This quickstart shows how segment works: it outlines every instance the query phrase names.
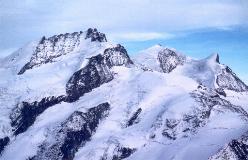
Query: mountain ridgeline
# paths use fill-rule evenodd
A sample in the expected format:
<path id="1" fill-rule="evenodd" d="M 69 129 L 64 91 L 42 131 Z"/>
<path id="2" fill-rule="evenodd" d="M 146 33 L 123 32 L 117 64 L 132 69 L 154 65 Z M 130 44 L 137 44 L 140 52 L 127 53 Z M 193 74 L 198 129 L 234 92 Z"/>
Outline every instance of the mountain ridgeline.
<path id="1" fill-rule="evenodd" d="M 130 57 L 123 45 L 109 43 L 105 35 L 96 29 L 89 28 L 85 31 L 55 35 L 49 38 L 43 37 L 38 41 L 22 48 L 11 55 L 0 61 L 0 74 L 7 75 L 0 80 L 0 104 L 3 111 L 0 116 L 0 159 L 23 160 L 70 160 L 74 159 L 79 160 L 140 160 L 147 159 L 151 160 L 170 159 L 181 160 L 188 159 L 197 160 L 201 159 L 222 160 L 234 159 L 239 160 L 248 159 L 247 141 L 248 121 L 248 86 L 238 78 L 236 74 L 227 66 L 220 63 L 220 58 L 218 54 L 214 54 L 204 59 L 196 60 L 184 55 L 173 49 L 157 45 L 142 51 Z M 24 151 L 19 151 L 22 145 Z"/>

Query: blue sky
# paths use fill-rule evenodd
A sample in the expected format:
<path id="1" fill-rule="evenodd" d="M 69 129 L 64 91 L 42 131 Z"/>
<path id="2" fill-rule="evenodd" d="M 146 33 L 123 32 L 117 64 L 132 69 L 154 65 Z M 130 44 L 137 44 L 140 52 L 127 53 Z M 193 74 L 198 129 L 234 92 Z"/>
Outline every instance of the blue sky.
<path id="1" fill-rule="evenodd" d="M 130 54 L 134 54 L 138 51 L 159 43 L 164 46 L 168 46 L 176 49 L 190 56 L 197 58 L 203 58 L 214 52 L 220 53 L 221 62 L 230 66 L 247 84 L 248 82 L 248 1 L 246 0 L 148 0 L 57 0 L 0 0 L 0 57 L 4 57 L 23 45 L 28 42 L 39 38 L 44 35 L 48 36 L 61 33 L 85 30 L 90 27 L 96 27 L 102 32 L 106 33 L 109 40 L 123 44 L 128 50 Z"/>

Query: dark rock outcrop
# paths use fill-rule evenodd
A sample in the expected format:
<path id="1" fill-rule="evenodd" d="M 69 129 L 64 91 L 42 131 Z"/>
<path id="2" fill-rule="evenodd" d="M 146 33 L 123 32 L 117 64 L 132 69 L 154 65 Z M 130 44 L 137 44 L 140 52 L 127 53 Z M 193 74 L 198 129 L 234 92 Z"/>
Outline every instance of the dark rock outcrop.
<path id="1" fill-rule="evenodd" d="M 87 141 L 89 141 L 92 136 L 96 130 L 100 122 L 103 118 L 107 117 L 109 113 L 110 107 L 109 103 L 102 103 L 95 107 L 91 108 L 85 113 L 79 111 L 75 111 L 74 113 L 49 135 L 50 137 L 40 146 L 36 156 L 33 157 L 32 160 L 49 159 L 58 160 L 62 159 L 63 160 L 71 160 L 74 158 L 75 154 L 80 146 L 82 147 Z"/>
<path id="2" fill-rule="evenodd" d="M 212 54 L 208 57 L 206 58 L 209 62 L 216 63 L 220 64 L 219 55 L 218 53 L 214 53 Z"/>
<path id="3" fill-rule="evenodd" d="M 218 94 L 223 96 L 226 97 L 226 94 L 223 88 L 216 88 L 215 90 L 217 94 L 218 92 Z"/>
<path id="4" fill-rule="evenodd" d="M 104 51 L 104 55 L 103 53 L 104 60 L 107 66 L 111 68 L 111 67 L 116 66 L 122 66 L 122 65 L 126 66 L 132 64 L 133 64 L 133 63 L 130 58 L 125 48 L 119 44 L 117 44 L 117 46 L 112 48 L 108 48 Z"/>
<path id="5" fill-rule="evenodd" d="M 17 106 L 12 112 L 10 116 L 11 121 L 11 125 L 14 129 L 14 135 L 17 135 L 24 132 L 35 122 L 36 118 L 48 108 L 65 100 L 65 97 L 63 96 L 56 97 L 52 96 L 53 97 L 47 97 L 38 102 L 36 101 L 31 103 L 25 102 L 23 102 L 17 105 Z"/>
<path id="6" fill-rule="evenodd" d="M 103 155 L 100 159 L 101 160 L 121 160 L 127 158 L 133 154 L 136 150 L 137 149 L 133 148 L 126 147 L 122 145 L 118 142 L 112 143 L 114 142 L 110 143 L 108 147 L 106 149 Z"/>
<path id="7" fill-rule="evenodd" d="M 214 155 L 208 159 L 213 160 L 227 160 L 231 159 L 236 160 L 248 160 L 248 135 L 246 132 L 246 134 L 241 137 L 242 138 L 232 140 L 230 143 L 229 143 Z"/>
<path id="8" fill-rule="evenodd" d="M 245 145 L 245 142 L 236 140 L 232 140 L 230 144 L 229 145 L 232 150 L 236 156 L 237 156 L 239 160 L 248 160 L 248 146 L 247 142 Z"/>
<path id="9" fill-rule="evenodd" d="M 136 151 L 136 149 L 133 149 L 125 147 L 121 147 L 117 148 L 116 152 L 113 157 L 112 160 L 120 160 L 124 159 L 128 157 Z"/>
<path id="10" fill-rule="evenodd" d="M 104 58 L 101 54 L 98 55 L 90 58 L 87 66 L 74 73 L 66 85 L 66 92 L 68 96 L 68 101 L 72 102 L 77 100 L 86 93 L 91 91 L 93 89 L 99 87 L 99 86 L 112 80 L 113 76 L 110 71 L 108 66 L 104 63 Z"/>
<path id="11" fill-rule="evenodd" d="M 83 68 L 73 74 L 66 85 L 66 92 L 68 96 L 67 101 L 72 102 L 78 100 L 78 98 L 89 92 L 93 89 L 99 87 L 99 86 L 112 80 L 113 76 L 110 70 L 111 67 L 116 66 L 122 66 L 120 65 L 127 66 L 133 63 L 130 59 L 126 51 L 123 46 L 119 45 L 117 45 L 117 46 L 113 48 L 109 48 L 105 50 L 103 55 L 101 54 L 98 55 L 90 58 L 88 64 Z"/>
<path id="12" fill-rule="evenodd" d="M 98 32 L 96 28 L 92 29 L 93 28 L 89 28 L 86 33 L 86 35 L 85 39 L 86 39 L 90 38 L 92 42 L 96 41 L 101 42 L 107 42 L 107 40 L 105 34 L 103 33 Z"/>
<path id="13" fill-rule="evenodd" d="M 219 87 L 226 89 L 232 90 L 238 92 L 248 91 L 248 86 L 238 78 L 234 72 L 232 72 L 232 71 L 229 67 L 225 67 L 224 70 L 223 68 L 221 74 L 218 75 L 216 79 L 216 83 L 217 83 Z"/>
<path id="14" fill-rule="evenodd" d="M 220 63 L 219 56 L 219 54 L 216 54 L 216 62 L 219 63 Z"/>
<path id="15" fill-rule="evenodd" d="M 137 123 L 137 119 L 142 110 L 140 107 L 132 116 L 128 121 L 127 123 L 127 127 L 133 125 L 133 124 Z"/>
<path id="16" fill-rule="evenodd" d="M 3 137 L 5 138 L 1 138 L 0 141 L 0 156 L 1 154 L 4 149 L 7 144 L 8 146 L 9 141 L 10 141 L 9 137 Z"/>
<path id="17" fill-rule="evenodd" d="M 160 66 L 163 72 L 165 73 L 169 73 L 173 70 L 179 65 L 183 65 L 185 61 L 185 57 L 178 54 L 174 51 L 167 48 L 162 50 L 158 53 L 158 59 L 160 63 Z"/>

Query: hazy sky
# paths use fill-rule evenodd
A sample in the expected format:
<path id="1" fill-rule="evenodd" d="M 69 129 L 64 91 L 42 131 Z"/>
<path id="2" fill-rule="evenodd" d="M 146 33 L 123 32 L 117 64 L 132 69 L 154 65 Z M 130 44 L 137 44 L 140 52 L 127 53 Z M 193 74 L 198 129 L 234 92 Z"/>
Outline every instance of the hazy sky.
<path id="1" fill-rule="evenodd" d="M 44 35 L 48 36 L 60 33 L 84 30 L 90 27 L 96 27 L 102 32 L 106 33 L 109 40 L 123 44 L 128 50 L 132 54 L 139 50 L 144 49 L 157 43 L 167 46 L 173 47 L 186 54 L 198 58 L 203 58 L 214 52 L 220 52 L 222 62 L 228 65 L 244 80 L 248 83 L 248 0 L 148 0 L 0 0 L 0 57 L 4 56 L 28 42 Z"/>

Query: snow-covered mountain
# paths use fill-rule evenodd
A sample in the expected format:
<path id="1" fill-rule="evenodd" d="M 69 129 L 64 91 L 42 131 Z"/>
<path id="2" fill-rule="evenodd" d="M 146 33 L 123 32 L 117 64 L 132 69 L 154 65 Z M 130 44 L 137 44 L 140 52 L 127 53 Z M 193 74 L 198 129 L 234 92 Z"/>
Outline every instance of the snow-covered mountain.
<path id="1" fill-rule="evenodd" d="M 6 58 L 0 60 L 0 104 L 1 108 L 0 117 L 0 159 L 7 160 L 87 160 L 142 160 L 146 159 L 151 160 L 225 160 L 229 159 L 242 160 L 248 159 L 248 142 L 247 138 L 248 124 L 248 86 L 241 81 L 229 67 L 220 63 L 221 58 L 216 53 L 204 59 L 195 60 L 175 50 L 157 45 L 140 52 L 131 58 L 123 46 L 109 42 L 104 34 L 90 28 L 86 31 L 56 35 L 48 38 L 44 37 L 21 48 Z"/>

